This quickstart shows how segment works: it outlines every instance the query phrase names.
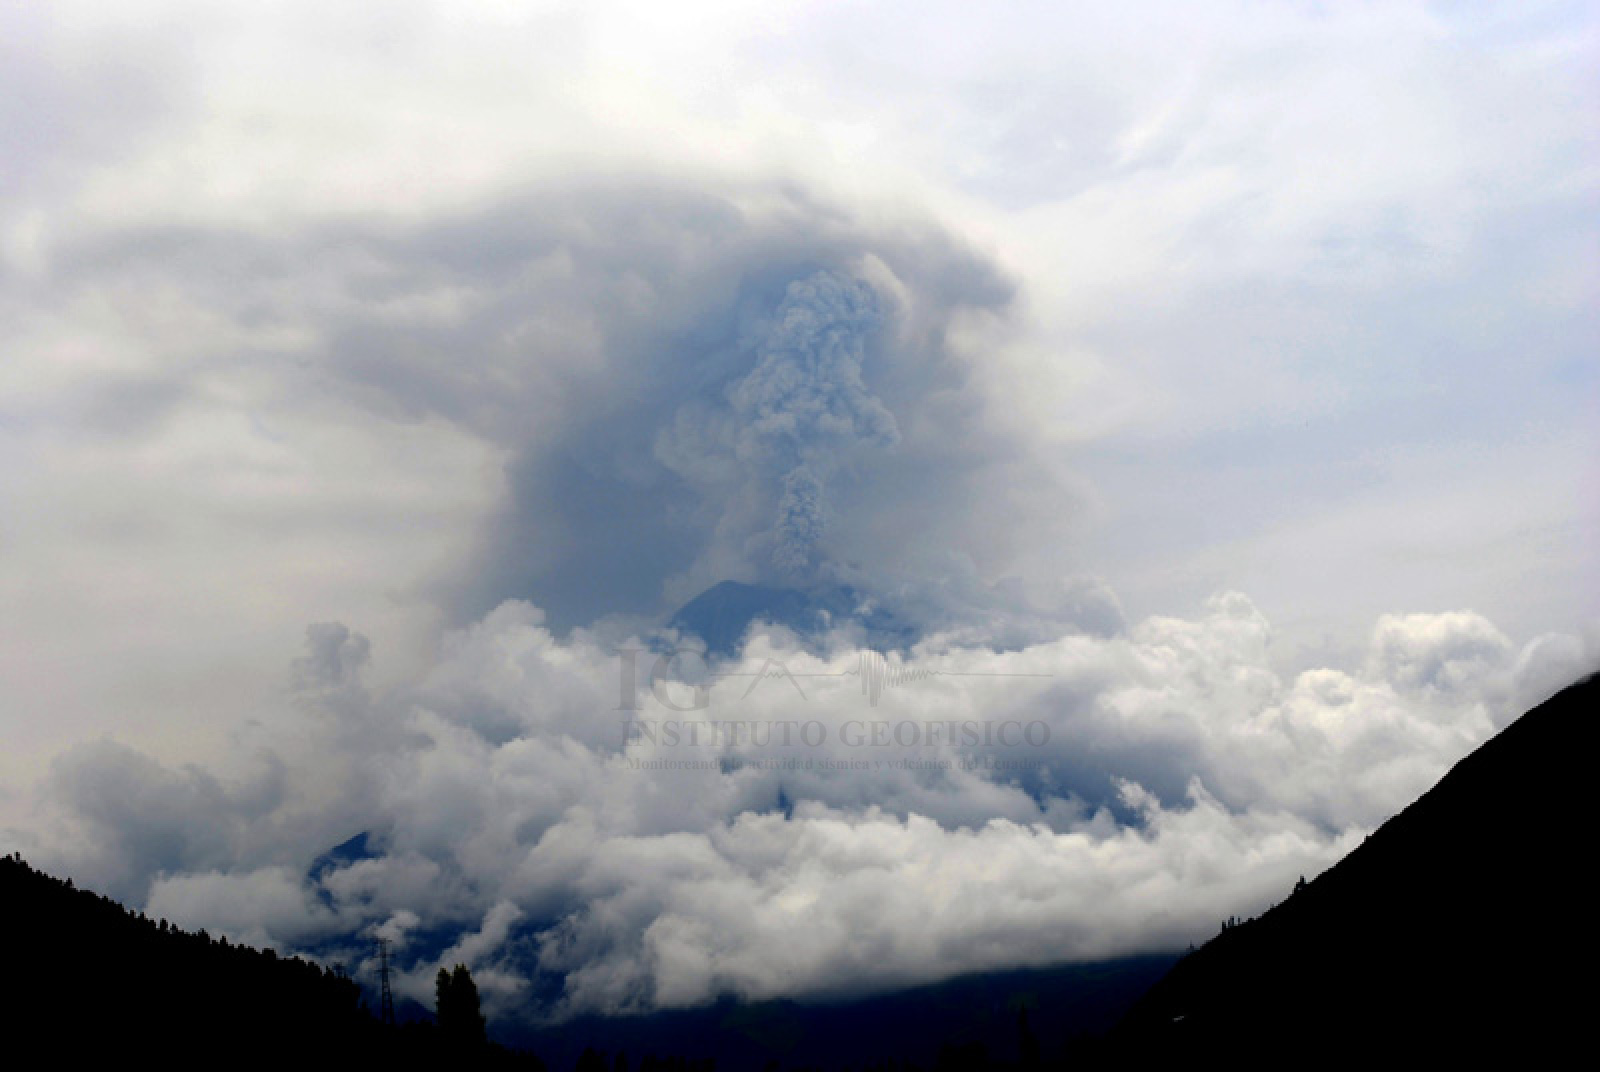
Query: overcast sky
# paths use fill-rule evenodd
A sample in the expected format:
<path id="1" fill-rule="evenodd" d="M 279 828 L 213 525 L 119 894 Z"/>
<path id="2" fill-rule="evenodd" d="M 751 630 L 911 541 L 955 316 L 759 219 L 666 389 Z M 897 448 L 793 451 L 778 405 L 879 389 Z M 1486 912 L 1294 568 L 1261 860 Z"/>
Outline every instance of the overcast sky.
<path id="1" fill-rule="evenodd" d="M 926 980 L 959 970 L 1179 946 L 1332 860 L 1520 709 L 1600 662 L 1600 146 L 1600 19 L 1589 4 L 513 4 L 0 3 L 0 845 L 183 919 L 282 947 L 368 927 L 452 922 L 502 1010 L 532 992 L 508 946 L 522 934 L 573 1008 L 628 1008 Z M 892 603 L 929 638 L 905 664 L 1049 676 L 1005 682 L 945 678 L 890 693 L 882 717 L 1039 718 L 1053 731 L 1033 774 L 731 770 L 684 777 L 629 768 L 652 749 L 616 733 L 617 647 L 724 579 L 781 584 L 844 583 Z M 384 833 L 383 857 L 343 873 L 331 908 L 299 880 L 312 857 L 363 828 Z M 769 688 L 717 717 L 820 718 L 833 729 L 872 710 Z M 849 637 L 808 656 L 777 635 L 747 653 L 850 667 Z"/>

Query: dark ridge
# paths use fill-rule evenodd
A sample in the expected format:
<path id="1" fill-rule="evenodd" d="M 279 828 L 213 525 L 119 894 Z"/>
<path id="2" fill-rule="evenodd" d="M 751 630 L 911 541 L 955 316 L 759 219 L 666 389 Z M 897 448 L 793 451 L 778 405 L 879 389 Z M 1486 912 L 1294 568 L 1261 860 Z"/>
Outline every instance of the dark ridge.
<path id="1" fill-rule="evenodd" d="M 815 639 L 837 625 L 848 624 L 857 627 L 870 645 L 885 649 L 900 649 L 915 639 L 917 631 L 849 586 L 827 585 L 801 590 L 722 581 L 700 593 L 673 614 L 667 625 L 685 637 L 698 637 L 706 646 L 707 655 L 724 657 L 737 653 L 745 635 L 753 625 L 763 622 L 789 629 L 803 641 Z"/>
<path id="2" fill-rule="evenodd" d="M 1338 864 L 1256 920 L 1235 924 L 1182 960 L 1134 1007 L 1108 1041 L 1107 1057 L 1124 1060 L 1213 1059 L 1237 1064 L 1376 1059 L 1444 1063 L 1492 1058 L 1542 1066 L 1586 1039 L 1592 943 L 1587 921 L 1595 899 L 1581 868 L 1590 840 L 1587 822 L 1596 714 L 1600 714 L 1600 678 L 1589 677 L 1533 709 L 1453 767 L 1433 789 L 1388 822 Z"/>
<path id="3" fill-rule="evenodd" d="M 315 884 L 331 872 L 344 868 L 363 860 L 379 858 L 380 853 L 375 850 L 375 839 L 370 832 L 362 831 L 313 860 L 308 870 L 307 878 Z"/>
<path id="4" fill-rule="evenodd" d="M 626 1017 L 585 1016 L 542 1030 L 508 1032 L 507 1039 L 541 1054 L 556 1069 L 572 1068 L 586 1049 L 631 1055 L 676 1054 L 702 1065 L 713 1062 L 718 1072 L 752 1072 L 805 1069 L 873 1069 L 911 1072 L 961 1068 L 1017 1069 L 1029 1063 L 1028 1038 L 1033 1038 L 1034 1062 L 1070 1061 L 1088 1051 L 1176 960 L 1176 954 L 1156 954 L 1094 963 L 972 974 L 892 993 L 844 1000 L 739 1002 L 728 998 L 709 1006 Z"/>
<path id="5" fill-rule="evenodd" d="M 325 1068 L 369 1063 L 386 1068 L 515 1068 L 543 1072 L 540 1060 L 491 1044 L 465 1051 L 440 1035 L 431 1022 L 383 1025 L 369 1012 L 357 982 L 309 961 L 185 931 L 35 870 L 18 855 L 0 858 L 0 960 L 5 976 L 3 1005 L 8 1047 L 37 1054 L 28 1067 L 88 1067 L 147 1056 L 181 1068 L 283 1065 Z"/>
<path id="6" fill-rule="evenodd" d="M 795 589 L 777 588 L 724 581 L 705 590 L 681 607 L 670 619 L 669 626 L 685 634 L 699 637 L 707 646 L 708 654 L 727 655 L 735 652 L 748 628 L 760 620 L 782 626 L 804 635 L 819 629 L 820 617 L 807 595 Z"/>

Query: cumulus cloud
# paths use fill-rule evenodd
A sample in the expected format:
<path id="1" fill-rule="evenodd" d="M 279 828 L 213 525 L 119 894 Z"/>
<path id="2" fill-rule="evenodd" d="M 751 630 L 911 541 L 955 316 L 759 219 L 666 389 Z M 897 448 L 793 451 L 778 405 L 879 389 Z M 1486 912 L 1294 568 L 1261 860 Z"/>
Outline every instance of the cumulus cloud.
<path id="1" fill-rule="evenodd" d="M 509 597 L 532 599 L 562 632 L 608 614 L 658 616 L 717 581 L 828 572 L 920 622 L 1013 646 L 1049 636 L 1073 610 L 1014 599 L 1004 584 L 1096 571 L 1138 619 L 1231 585 L 1248 589 L 1307 647 L 1353 643 L 1360 624 L 1396 607 L 1474 605 L 1515 636 L 1573 627 L 1587 614 L 1593 522 L 1580 481 L 1592 449 L 1594 172 L 1583 149 L 1593 107 L 1591 16 L 1411 8 L 1220 15 L 1172 5 L 1157 20 L 1068 5 L 975 25 L 967 5 L 921 5 L 913 34 L 900 11 L 829 5 L 698 16 L 637 5 L 412 4 L 402 14 L 226 4 L 227 17 L 197 17 L 189 4 L 139 0 L 128 19 L 72 2 L 4 13 L 0 69 L 0 319 L 11 346 L 0 376 L 0 528 L 6 778 L 30 782 L 60 748 L 108 727 L 167 757 L 217 758 L 245 720 L 272 717 L 281 670 L 305 621 L 357 620 L 387 656 L 375 679 L 426 658 L 441 626 L 472 622 Z M 805 388 L 782 398 L 817 457 L 742 461 L 721 433 L 760 425 L 728 392 L 768 396 L 767 368 Z M 859 40 L 876 41 L 880 63 L 841 62 Z M 1095 605 L 1078 625 L 1100 631 L 1117 616 Z"/>
<path id="2" fill-rule="evenodd" d="M 22 837 L 25 843 L 39 845 L 62 866 L 110 894 L 137 902 L 146 898 L 154 878 L 163 873 L 232 863 L 269 835 L 259 826 L 287 802 L 288 774 L 284 762 L 271 751 L 256 751 L 243 778 L 227 781 L 192 763 L 175 770 L 139 751 L 109 739 L 76 745 L 55 759 L 43 788 L 47 824 Z"/>
<path id="3" fill-rule="evenodd" d="M 929 981 L 961 972 L 1102 957 L 1138 950 L 1173 948 L 1202 934 L 1240 898 L 1251 902 L 1293 880 L 1296 869 L 1318 868 L 1354 844 L 1354 835 L 1332 840 L 1286 815 L 1230 815 L 1198 787 L 1187 807 L 1166 811 L 1128 785 L 1128 801 L 1142 808 L 1145 826 L 1103 834 L 995 819 L 978 828 L 948 829 L 923 816 L 892 817 L 872 809 L 849 816 L 811 807 L 786 820 L 781 815 L 745 813 L 707 836 L 683 839 L 676 855 L 685 864 L 649 881 L 651 847 L 625 839 L 603 843 L 583 875 L 588 901 L 542 938 L 540 965 L 565 974 L 567 1004 L 578 1009 L 636 1010 L 698 1004 L 723 991 L 754 998 L 858 992 Z"/>
<path id="4" fill-rule="evenodd" d="M 319 4 L 202 18 L 164 1 L 123 20 L 63 5 L 0 13 L 0 318 L 9 345 L 0 377 L 0 669 L 7 837 L 35 860 L 188 924 L 358 962 L 371 932 L 396 941 L 405 992 L 425 1001 L 437 962 L 470 961 L 492 1009 L 537 1016 L 898 985 L 967 970 L 1180 946 L 1328 863 L 1516 713 L 1596 664 L 1600 634 L 1585 632 L 1595 519 L 1575 505 L 1593 452 L 1592 16 L 1396 7 L 1220 16 L 1178 4 L 1156 20 L 1070 6 L 974 24 L 968 4 L 866 12 L 846 4 L 689 18 L 680 7 L 545 7 L 526 16 L 464 3 L 332 16 Z M 841 587 L 915 628 L 903 652 L 863 653 L 845 629 L 802 647 L 780 630 L 757 630 L 696 709 L 686 682 L 619 679 L 618 648 L 652 651 L 664 613 L 721 579 Z M 363 830 L 372 852 L 304 875 L 315 857 Z M 626 718 L 676 722 L 711 746 L 623 730 Z M 728 725 L 815 726 L 822 737 L 800 747 Z M 876 744 L 872 724 L 916 729 Z"/>
<path id="5" fill-rule="evenodd" d="M 424 1000 L 438 963 L 469 963 L 496 1014 L 533 1019 L 695 1005 L 725 994 L 754 998 L 851 993 L 935 980 L 958 973 L 1170 949 L 1205 937 L 1222 917 L 1255 911 L 1339 857 L 1545 690 L 1600 663 L 1593 637 L 1546 636 L 1518 650 L 1480 616 L 1467 612 L 1389 616 L 1377 623 L 1360 665 L 1283 674 L 1273 665 L 1271 624 L 1243 594 L 1221 593 L 1195 618 L 1156 617 L 1098 635 L 1075 631 L 1006 651 L 934 634 L 903 655 L 864 654 L 842 635 L 823 650 L 799 648 L 784 631 L 756 632 L 727 672 L 697 709 L 670 679 L 665 707 L 638 666 L 630 681 L 613 649 L 581 631 L 563 640 L 532 605 L 511 601 L 450 638 L 437 665 L 403 687 L 373 691 L 360 684 L 364 639 L 341 625 L 312 626 L 296 670 L 305 719 L 276 742 L 293 759 L 293 793 L 230 789 L 202 771 L 177 772 L 110 745 L 63 761 L 52 784 L 61 829 L 90 830 L 73 860 L 111 859 L 151 912 L 241 938 L 340 957 L 367 971 L 360 936 L 379 930 L 397 941 L 404 991 Z M 373 831 L 370 856 L 305 872 L 310 836 L 326 837 L 328 825 Z M 884 689 L 863 689 L 863 658 L 887 659 Z M 280 834 L 243 838 L 241 823 Z"/>
<path id="6" fill-rule="evenodd" d="M 297 686 L 307 689 L 339 689 L 356 684 L 370 657 L 370 640 L 354 632 L 340 622 L 313 624 L 306 629 L 307 653 L 294 662 L 294 674 Z"/>
<path id="7" fill-rule="evenodd" d="M 1386 616 L 1379 621 L 1374 636 L 1372 657 L 1377 663 L 1376 673 L 1403 689 L 1427 693 L 1447 693 L 1470 689 L 1485 675 L 1504 662 L 1511 644 L 1493 625 L 1476 614 L 1458 614 Z"/>
<path id="8" fill-rule="evenodd" d="M 336 931 L 342 920 L 318 901 L 302 875 L 284 866 L 274 866 L 246 872 L 185 872 L 156 879 L 143 906 L 150 917 L 182 921 L 204 920 L 206 929 L 252 945 L 295 947 Z"/>

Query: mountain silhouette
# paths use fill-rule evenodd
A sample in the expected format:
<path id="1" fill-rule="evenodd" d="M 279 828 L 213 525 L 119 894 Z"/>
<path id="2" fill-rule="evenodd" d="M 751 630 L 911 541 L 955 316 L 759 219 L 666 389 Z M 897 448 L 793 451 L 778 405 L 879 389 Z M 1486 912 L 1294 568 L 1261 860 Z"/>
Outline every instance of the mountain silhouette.
<path id="1" fill-rule="evenodd" d="M 1048 1057 L 1076 1060 L 1080 1054 L 1096 1052 L 1095 1044 L 1176 960 L 1174 954 L 1156 954 L 1099 962 L 970 974 L 890 993 L 850 998 L 743 1002 L 728 997 L 706 1006 L 631 1016 L 584 1016 L 545 1028 L 521 1029 L 507 1024 L 504 1041 L 540 1054 L 555 1069 L 572 1069 L 585 1049 L 624 1051 L 631 1055 L 682 1055 L 695 1062 L 714 1062 L 717 1072 L 761 1072 L 767 1070 L 895 1069 L 906 1072 L 986 1065 L 997 1069 L 1015 1066 L 1019 1060 L 1018 1011 L 1030 1009 L 1041 1048 Z"/>
<path id="2" fill-rule="evenodd" d="M 1595 717 L 1600 713 L 1600 678 L 1590 676 L 1524 715 L 1451 769 L 1435 787 L 1373 833 L 1343 860 L 1257 919 L 1233 925 L 1181 961 L 1136 1004 L 1111 1038 L 1112 1064 L 1131 1059 L 1221 1060 L 1236 1064 L 1394 1060 L 1440 1063 L 1494 1059 L 1541 1067 L 1587 1036 L 1593 894 L 1581 872 L 1588 850 Z"/>
<path id="3" fill-rule="evenodd" d="M 382 854 L 377 850 L 375 837 L 369 831 L 362 831 L 317 857 L 308 868 L 307 878 L 314 883 L 323 879 L 327 874 L 352 865 L 363 860 L 380 858 Z"/>
<path id="4" fill-rule="evenodd" d="M 712 656 L 734 655 L 751 626 L 763 622 L 789 629 L 803 641 L 814 639 L 841 625 L 858 627 L 866 644 L 882 649 L 902 647 L 915 638 L 915 631 L 858 591 L 846 586 L 821 586 L 804 590 L 722 580 L 696 596 L 674 613 L 667 624 L 684 636 L 698 637 Z"/>

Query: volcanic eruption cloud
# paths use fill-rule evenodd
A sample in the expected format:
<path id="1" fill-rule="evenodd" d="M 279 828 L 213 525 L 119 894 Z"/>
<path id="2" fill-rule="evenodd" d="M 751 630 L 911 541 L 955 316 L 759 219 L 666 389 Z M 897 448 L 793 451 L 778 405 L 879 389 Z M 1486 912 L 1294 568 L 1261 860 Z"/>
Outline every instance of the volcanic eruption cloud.
<path id="1" fill-rule="evenodd" d="M 1329 866 L 1513 717 L 1600 664 L 1595 592 L 1600 205 L 1594 5 L 967 4 L 895 4 L 291 3 L 0 4 L 0 849 L 176 924 L 338 963 L 371 984 L 374 933 L 391 938 L 401 994 L 431 1006 L 436 969 L 467 964 L 494 1021 L 875 992 L 977 972 L 1183 949 Z M 677 612 L 721 591 L 732 638 L 705 655 Z"/>
<path id="2" fill-rule="evenodd" d="M 327 620 L 306 627 L 285 708 L 235 729 L 230 761 L 172 765 L 112 739 L 69 747 L 53 762 L 28 825 L 12 832 L 36 857 L 182 924 L 371 969 L 365 935 L 392 937 L 404 968 L 400 989 L 425 1003 L 438 964 L 468 963 L 495 1015 L 535 1019 L 695 1005 L 727 994 L 761 999 L 883 989 L 977 971 L 1168 949 L 1199 939 L 1242 905 L 1264 905 L 1344 853 L 1529 701 L 1594 658 L 1593 639 L 1552 633 L 1518 645 L 1473 612 L 1384 616 L 1353 665 L 1286 671 L 1272 658 L 1273 629 L 1248 597 L 1223 591 L 1192 615 L 1127 621 L 1107 584 L 1082 574 L 1044 584 L 984 583 L 946 548 L 998 546 L 1050 519 L 1003 491 L 1012 475 L 1049 488 L 1008 419 L 980 402 L 981 354 L 955 345 L 963 316 L 985 324 L 1007 315 L 1011 292 L 999 272 L 933 229 L 892 239 L 865 229 L 824 232 L 750 209 L 712 214 L 722 250 L 689 268 L 650 246 L 630 253 L 631 271 L 654 270 L 648 292 L 617 299 L 606 228 L 559 231 L 523 207 L 362 241 L 399 288 L 447 286 L 475 296 L 452 323 L 395 352 L 379 375 L 369 355 L 395 338 L 385 313 L 356 304 L 329 322 L 299 311 L 320 379 L 342 384 L 353 410 L 436 412 L 501 452 L 509 479 L 465 568 L 446 583 L 461 617 L 419 669 L 372 681 L 383 648 L 355 626 Z M 758 626 L 698 707 L 676 671 L 644 673 L 659 641 L 647 609 L 725 578 L 786 584 L 847 583 L 917 627 L 909 647 L 884 655 L 897 688 L 861 691 L 859 643 L 848 630 L 810 639 Z M 524 349 L 498 349 L 511 323 L 578 349 L 556 379 Z M 567 279 L 548 296 L 504 283 L 559 253 Z M 465 338 L 477 338 L 500 377 L 485 383 L 446 360 Z M 493 235 L 503 252 L 497 269 L 440 254 Z M 315 857 L 359 831 L 369 834 L 366 854 L 307 871 Z M 700 200 L 656 198 L 679 211 L 684 242 L 707 224 Z M 313 239 L 261 239 L 261 256 L 292 262 Z M 612 202 L 569 195 L 568 208 L 609 219 Z M 589 325 L 606 312 L 602 334 L 551 326 L 559 315 Z M 626 675 L 621 651 L 647 656 Z"/>
<path id="3" fill-rule="evenodd" d="M 759 344 L 755 369 L 729 391 L 729 401 L 737 422 L 731 451 L 739 463 L 772 480 L 780 490 L 772 536 L 774 561 L 785 573 L 802 574 L 814 564 L 817 546 L 826 528 L 825 482 L 866 448 L 894 446 L 899 437 L 893 414 L 864 386 L 862 372 L 867 338 L 881 318 L 873 289 L 859 281 L 824 272 L 790 285 L 774 316 L 769 335 Z"/>

